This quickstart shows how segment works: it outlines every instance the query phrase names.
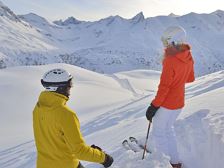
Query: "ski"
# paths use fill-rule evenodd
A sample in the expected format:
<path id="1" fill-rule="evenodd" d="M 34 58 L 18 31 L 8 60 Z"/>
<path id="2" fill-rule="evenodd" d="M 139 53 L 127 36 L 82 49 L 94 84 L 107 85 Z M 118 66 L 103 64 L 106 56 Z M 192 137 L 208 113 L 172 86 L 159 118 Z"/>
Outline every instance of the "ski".
<path id="1" fill-rule="evenodd" d="M 140 144 L 136 138 L 134 137 L 129 137 L 130 142 L 134 143 L 140 148 L 144 150 L 145 149 L 143 144 Z M 146 148 L 146 152 L 149 153 L 151 153 L 151 151 Z"/>
<path id="2" fill-rule="evenodd" d="M 131 148 L 129 143 L 128 140 L 125 139 L 122 143 L 122 146 L 127 150 L 132 150 L 133 151 Z M 135 150 L 134 152 L 136 152 Z"/>
<path id="3" fill-rule="evenodd" d="M 136 152 L 134 153 L 139 152 L 143 150 L 144 150 L 144 146 L 141 144 L 139 144 L 139 143 L 135 137 L 129 137 L 129 140 L 125 139 L 122 143 L 122 145 L 126 150 L 130 150 Z M 151 153 L 151 150 L 150 152 L 147 148 L 146 151 L 147 153 Z"/>

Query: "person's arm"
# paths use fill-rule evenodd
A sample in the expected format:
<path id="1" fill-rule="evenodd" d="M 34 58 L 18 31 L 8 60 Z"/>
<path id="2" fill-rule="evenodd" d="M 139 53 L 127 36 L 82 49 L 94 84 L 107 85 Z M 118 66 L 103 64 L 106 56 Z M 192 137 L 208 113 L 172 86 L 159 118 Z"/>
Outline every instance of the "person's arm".
<path id="1" fill-rule="evenodd" d="M 186 83 L 190 83 L 194 81 L 195 80 L 194 71 L 195 70 L 192 70 L 189 75 L 188 79 L 187 79 Z"/>
<path id="2" fill-rule="evenodd" d="M 186 82 L 186 83 L 190 83 L 194 81 L 195 80 L 194 69 L 194 63 L 192 59 L 192 61 L 191 65 L 192 63 L 191 67 L 191 71 Z"/>
<path id="3" fill-rule="evenodd" d="M 162 73 L 160 79 L 160 83 L 158 88 L 157 95 L 156 94 L 154 101 L 153 99 L 152 104 L 156 107 L 160 107 L 164 101 L 167 96 L 168 92 L 169 94 L 170 87 L 173 81 L 174 75 L 174 71 L 172 67 L 172 63 L 170 59 L 169 58 L 165 58 L 163 62 L 163 68 Z"/>
<path id="4" fill-rule="evenodd" d="M 64 134 L 64 138 L 66 143 L 68 147 L 75 156 L 77 159 L 82 160 L 99 163 L 103 163 L 105 160 L 105 153 L 97 149 L 95 149 L 85 144 L 84 140 L 80 131 L 80 124 L 76 114 L 70 111 L 66 111 L 62 119 L 61 128 L 62 126 L 62 131 Z"/>

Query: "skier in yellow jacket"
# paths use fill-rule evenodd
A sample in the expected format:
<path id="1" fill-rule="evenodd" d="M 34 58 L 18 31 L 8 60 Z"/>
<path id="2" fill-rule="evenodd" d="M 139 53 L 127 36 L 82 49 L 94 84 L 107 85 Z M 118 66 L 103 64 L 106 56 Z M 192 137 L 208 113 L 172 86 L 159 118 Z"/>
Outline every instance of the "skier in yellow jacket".
<path id="1" fill-rule="evenodd" d="M 66 104 L 69 98 L 70 92 L 72 85 L 72 76 L 66 71 L 62 69 L 53 69 L 44 74 L 43 79 L 40 81 L 46 90 L 41 93 L 38 101 L 33 112 L 33 126 L 36 146 L 37 148 L 37 168 L 84 168 L 78 160 L 83 160 L 102 164 L 105 167 L 110 167 L 113 162 L 113 158 L 109 155 L 103 152 L 99 147 L 94 145 L 90 146 L 86 145 L 80 131 L 80 124 L 78 119 L 76 113 L 71 110 Z"/>

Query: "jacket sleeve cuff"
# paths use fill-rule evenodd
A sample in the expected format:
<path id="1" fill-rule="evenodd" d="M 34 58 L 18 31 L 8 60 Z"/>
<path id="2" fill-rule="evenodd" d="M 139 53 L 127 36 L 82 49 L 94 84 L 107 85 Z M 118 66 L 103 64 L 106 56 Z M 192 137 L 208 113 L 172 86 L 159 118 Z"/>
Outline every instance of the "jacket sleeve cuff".
<path id="1" fill-rule="evenodd" d="M 160 107 L 160 105 L 159 104 L 155 104 L 157 103 L 153 100 L 151 103 L 151 107 L 152 105 L 155 109 L 159 109 Z"/>

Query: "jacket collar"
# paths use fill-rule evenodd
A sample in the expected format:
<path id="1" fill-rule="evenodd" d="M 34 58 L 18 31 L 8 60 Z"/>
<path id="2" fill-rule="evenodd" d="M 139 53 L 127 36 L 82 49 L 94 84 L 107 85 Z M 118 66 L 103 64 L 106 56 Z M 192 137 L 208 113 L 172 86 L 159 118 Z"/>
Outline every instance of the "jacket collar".
<path id="1" fill-rule="evenodd" d="M 190 51 L 190 46 L 187 44 L 181 44 L 176 47 L 170 46 L 165 49 L 165 56 L 175 56 L 175 55 L 183 52 Z"/>
<path id="2" fill-rule="evenodd" d="M 179 60 L 185 63 L 187 63 L 191 61 L 193 61 L 192 56 L 190 50 L 190 46 L 187 44 L 182 44 L 177 47 L 172 47 L 172 46 L 165 49 L 165 57 L 168 57 L 173 56 L 177 58 Z"/>
<path id="3" fill-rule="evenodd" d="M 43 93 L 42 91 L 39 97 L 38 103 L 43 106 L 48 106 L 48 107 L 52 106 L 56 106 L 65 105 L 69 98 L 61 94 L 54 92 L 47 91 L 43 91 Z"/>

